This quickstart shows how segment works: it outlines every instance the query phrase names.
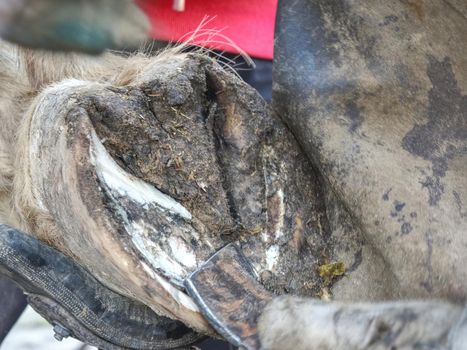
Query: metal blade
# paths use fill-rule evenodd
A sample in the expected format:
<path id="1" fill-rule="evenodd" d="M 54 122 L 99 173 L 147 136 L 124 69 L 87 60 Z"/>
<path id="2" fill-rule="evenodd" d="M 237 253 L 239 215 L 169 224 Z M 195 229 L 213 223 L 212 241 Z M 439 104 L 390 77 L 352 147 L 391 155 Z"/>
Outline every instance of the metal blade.
<path id="1" fill-rule="evenodd" d="M 261 346 L 257 330 L 257 320 L 265 306 L 271 301 L 272 295 L 261 284 L 256 281 L 254 270 L 242 253 L 234 244 L 229 244 L 214 255 L 186 279 L 185 287 L 206 318 L 215 330 L 234 345 L 251 350 L 259 350 Z"/>

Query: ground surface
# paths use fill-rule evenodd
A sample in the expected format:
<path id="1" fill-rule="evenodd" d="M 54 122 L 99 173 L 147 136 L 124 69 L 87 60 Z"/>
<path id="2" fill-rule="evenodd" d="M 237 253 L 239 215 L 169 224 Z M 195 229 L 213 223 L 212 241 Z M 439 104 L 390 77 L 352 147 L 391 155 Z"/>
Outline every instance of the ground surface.
<path id="1" fill-rule="evenodd" d="M 27 308 L 4 341 L 0 346 L 0 350 L 95 350 L 96 348 L 84 345 L 80 342 L 71 338 L 65 339 L 61 342 L 55 340 L 52 328 L 46 321 L 31 308 L 27 306 Z"/>

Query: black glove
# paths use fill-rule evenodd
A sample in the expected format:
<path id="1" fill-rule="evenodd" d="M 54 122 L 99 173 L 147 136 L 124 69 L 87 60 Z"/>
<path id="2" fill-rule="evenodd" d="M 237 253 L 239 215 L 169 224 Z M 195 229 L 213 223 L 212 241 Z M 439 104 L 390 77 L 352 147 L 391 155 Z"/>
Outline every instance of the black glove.
<path id="1" fill-rule="evenodd" d="M 105 287 L 86 271 L 63 254 L 30 236 L 5 225 L 0 225 L 0 273 L 12 279 L 23 289 L 31 306 L 53 325 L 58 339 L 71 336 L 91 345 L 104 349 L 172 349 L 185 346 L 203 338 L 180 323 L 157 315 L 146 306 L 116 293 Z"/>

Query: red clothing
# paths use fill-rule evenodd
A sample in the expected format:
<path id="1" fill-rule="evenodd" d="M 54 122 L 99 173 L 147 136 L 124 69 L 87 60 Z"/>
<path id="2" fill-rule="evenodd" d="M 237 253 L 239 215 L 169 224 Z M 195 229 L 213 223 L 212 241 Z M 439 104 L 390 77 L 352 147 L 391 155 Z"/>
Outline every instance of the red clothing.
<path id="1" fill-rule="evenodd" d="M 169 41 L 188 41 L 189 35 L 198 28 L 203 19 L 208 18 L 208 22 L 201 29 L 221 30 L 221 34 L 228 38 L 249 55 L 257 58 L 272 59 L 273 53 L 274 28 L 277 0 L 186 0 L 185 9 L 182 13 L 172 9 L 173 0 L 135 0 L 138 4 L 149 17 L 152 25 L 151 34 L 155 39 Z M 207 34 L 201 32 L 192 42 L 199 45 L 227 52 L 239 53 L 238 49 L 219 35 L 215 35 L 209 42 Z"/>

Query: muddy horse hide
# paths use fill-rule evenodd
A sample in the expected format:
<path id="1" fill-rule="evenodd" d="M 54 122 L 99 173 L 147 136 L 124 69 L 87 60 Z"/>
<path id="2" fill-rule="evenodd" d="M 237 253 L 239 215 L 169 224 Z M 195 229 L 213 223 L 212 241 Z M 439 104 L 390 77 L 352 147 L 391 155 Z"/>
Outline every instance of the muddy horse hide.
<path id="1" fill-rule="evenodd" d="M 262 308 L 245 310 L 253 326 L 258 325 L 253 348 L 280 349 L 365 349 L 429 347 L 463 349 L 466 318 L 463 309 L 467 288 L 464 264 L 466 260 L 467 196 L 467 61 L 463 39 L 467 34 L 466 6 L 460 1 L 302 1 L 279 2 L 272 113 L 256 92 L 208 57 L 171 51 L 158 56 L 106 54 L 94 60 L 77 55 L 43 54 L 2 46 L 2 120 L 5 126 L 0 130 L 1 221 L 31 233 L 34 239 L 2 225 L 0 264 L 3 274 L 24 277 L 19 282 L 39 309 L 59 310 L 45 315 L 50 319 L 66 312 L 93 334 L 76 334 L 104 348 L 172 348 L 189 344 L 200 337 L 192 331 L 214 335 L 214 331 L 184 288 L 184 279 L 221 248 L 233 243 L 253 268 L 250 275 L 265 288 L 258 296 Z M 239 308 L 256 302 L 252 296 L 224 306 L 234 319 Z M 243 286 L 213 281 L 227 292 Z M 421 302 L 398 301 L 410 298 Z"/>
<path id="2" fill-rule="evenodd" d="M 279 1 L 276 36 L 273 107 L 293 133 L 310 160 L 326 197 L 326 215 L 323 220 L 334 249 L 335 259 L 346 261 L 346 276 L 331 287 L 333 298 L 344 302 L 444 298 L 463 306 L 467 291 L 466 275 L 467 219 L 467 63 L 465 39 L 467 32 L 467 4 L 461 1 L 378 1 L 340 1 L 300 0 L 295 2 Z M 357 349 L 408 348 L 462 349 L 467 346 L 460 330 L 456 336 L 446 332 L 447 324 L 453 322 L 465 327 L 465 315 L 460 317 L 461 308 L 448 317 L 443 327 L 422 321 L 424 314 L 400 302 L 398 318 L 382 304 L 323 304 L 290 298 L 280 301 L 264 314 L 260 327 L 266 348 L 323 349 Z M 410 342 L 408 334 L 427 331 L 432 325 L 433 332 L 422 340 Z M 440 321 L 444 316 L 432 314 L 430 319 Z M 409 319 L 420 323 L 414 329 Z M 308 334 L 300 338 L 295 334 Z M 438 336 L 436 330 L 444 329 Z"/>
<path id="3" fill-rule="evenodd" d="M 335 194 L 335 199 L 328 206 L 326 219 L 330 238 L 341 232 L 356 232 L 353 239 L 338 238 L 340 242 L 361 242 L 361 248 L 343 247 L 356 255 L 345 259 L 348 266 L 353 266 L 352 272 L 333 287 L 333 294 L 342 298 L 374 299 L 444 297 L 463 301 L 467 292 L 466 250 L 467 208 L 467 63 L 465 40 L 467 33 L 467 4 L 459 1 L 369 1 L 296 1 L 291 7 L 282 2 L 283 10 L 279 11 L 274 82 L 274 108 L 291 129 L 323 180 L 325 192 Z M 348 220 L 335 219 L 334 202 L 339 203 L 348 215 Z M 366 279 L 365 283 L 355 284 L 352 280 L 357 276 Z M 301 34 L 292 38 L 292 32 Z"/>

